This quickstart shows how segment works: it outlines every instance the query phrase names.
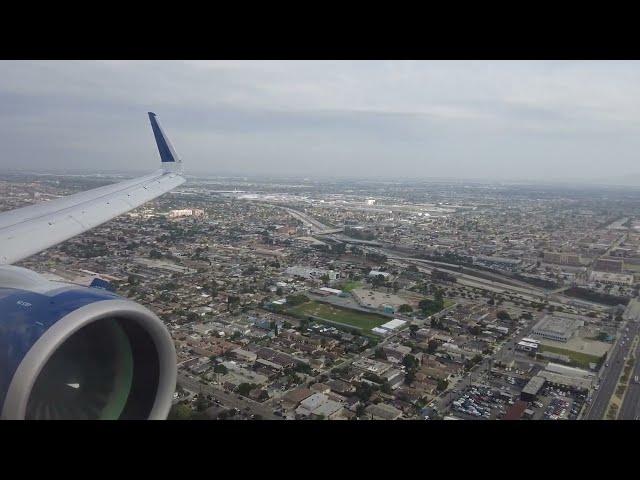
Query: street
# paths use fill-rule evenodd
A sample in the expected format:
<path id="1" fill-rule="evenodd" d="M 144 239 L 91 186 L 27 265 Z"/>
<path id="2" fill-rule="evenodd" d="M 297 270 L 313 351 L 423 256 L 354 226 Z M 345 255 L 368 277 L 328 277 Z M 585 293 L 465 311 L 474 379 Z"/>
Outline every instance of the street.
<path id="1" fill-rule="evenodd" d="M 178 383 L 185 388 L 194 392 L 198 393 L 202 392 L 206 395 L 210 395 L 219 400 L 225 406 L 231 408 L 238 408 L 239 410 L 246 411 L 251 414 L 260 415 L 262 419 L 271 420 L 282 420 L 282 418 L 275 415 L 269 405 L 259 403 L 247 398 L 239 396 L 238 394 L 229 393 L 215 386 L 202 384 L 198 380 L 192 379 L 181 373 L 178 373 Z"/>
<path id="2" fill-rule="evenodd" d="M 619 377 L 624 366 L 624 362 L 630 347 L 631 341 L 638 332 L 638 322 L 628 322 L 629 333 L 624 331 L 617 340 L 607 358 L 606 362 L 610 365 L 603 368 L 599 387 L 587 412 L 583 417 L 585 419 L 594 420 L 603 419 L 605 415 L 608 404 L 616 388 Z M 629 338 L 622 346 L 622 341 L 626 333 Z"/>
<path id="3" fill-rule="evenodd" d="M 640 415 L 640 383 L 634 381 L 635 376 L 640 376 L 640 364 L 637 360 L 640 354 L 640 342 L 635 351 L 635 356 L 636 360 L 630 379 L 624 400 L 619 413 L 618 419 L 629 420 L 636 420 Z"/>

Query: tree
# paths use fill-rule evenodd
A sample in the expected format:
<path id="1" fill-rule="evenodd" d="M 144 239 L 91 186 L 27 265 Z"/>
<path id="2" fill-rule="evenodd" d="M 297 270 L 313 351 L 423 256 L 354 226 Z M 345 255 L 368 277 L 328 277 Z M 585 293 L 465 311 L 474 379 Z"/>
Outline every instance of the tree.
<path id="1" fill-rule="evenodd" d="M 240 395 L 244 396 L 248 396 L 250 391 L 257 387 L 257 385 L 250 383 L 242 383 L 237 387 L 237 391 Z"/>
<path id="2" fill-rule="evenodd" d="M 408 385 L 411 385 L 415 380 L 415 375 L 414 371 L 409 371 L 405 376 L 404 383 Z"/>
<path id="3" fill-rule="evenodd" d="M 449 383 L 448 380 L 444 379 L 439 379 L 438 382 L 437 387 L 436 387 L 438 391 L 443 391 L 447 388 Z"/>
<path id="4" fill-rule="evenodd" d="M 360 400 L 364 401 L 368 401 L 374 391 L 373 387 L 369 384 L 365 382 L 360 382 L 356 388 L 355 394 Z"/>
<path id="5" fill-rule="evenodd" d="M 387 357 L 382 348 L 380 347 L 375 350 L 374 355 L 375 358 L 385 360 L 387 359 Z"/>
<path id="6" fill-rule="evenodd" d="M 305 318 L 301 319 L 300 318 L 299 327 L 300 325 L 300 330 L 305 331 L 309 328 L 309 320 Z"/>
<path id="7" fill-rule="evenodd" d="M 374 276 L 371 280 L 373 287 L 378 287 L 384 285 L 386 282 L 385 277 L 381 274 Z"/>
<path id="8" fill-rule="evenodd" d="M 413 355 L 409 354 L 404 357 L 402 363 L 409 371 L 417 369 L 418 365 L 418 361 L 417 360 Z"/>
<path id="9" fill-rule="evenodd" d="M 293 306 L 299 305 L 309 301 L 309 299 L 306 295 L 302 294 L 297 294 L 295 295 L 290 295 L 286 297 L 287 303 L 288 305 Z"/>
<path id="10" fill-rule="evenodd" d="M 413 311 L 413 309 L 410 305 L 406 304 L 402 304 L 404 305 L 400 305 L 399 309 L 397 310 L 401 313 L 409 313 Z"/>
<path id="11" fill-rule="evenodd" d="M 437 289 L 434 295 L 434 299 L 435 303 L 440 307 L 438 308 L 442 308 L 444 302 L 443 301 L 443 292 L 441 289 Z"/>
<path id="12" fill-rule="evenodd" d="M 477 336 L 478 334 L 479 336 L 482 331 L 482 327 L 479 325 L 473 325 L 469 330 L 469 332 L 473 335 Z"/>
<path id="13" fill-rule="evenodd" d="M 179 403 L 171 407 L 171 409 L 168 416 L 168 420 L 189 420 L 192 415 L 192 411 L 190 407 L 184 404 Z"/>
<path id="14" fill-rule="evenodd" d="M 228 369 L 222 364 L 216 364 L 213 370 L 214 372 L 215 373 L 225 375 L 228 373 Z"/>
<path id="15" fill-rule="evenodd" d="M 294 367 L 294 371 L 310 375 L 312 374 L 312 370 L 309 364 L 302 362 L 298 362 Z"/>
<path id="16" fill-rule="evenodd" d="M 228 295 L 227 298 L 228 310 L 231 311 L 240 303 L 240 297 L 235 295 Z"/>
<path id="17" fill-rule="evenodd" d="M 201 412 L 205 410 L 209 407 L 210 403 L 205 397 L 204 395 L 200 394 L 197 399 L 195 403 L 196 411 Z"/>
<path id="18" fill-rule="evenodd" d="M 496 315 L 498 319 L 505 321 L 511 320 L 511 318 L 507 311 L 501 310 L 499 311 L 498 311 Z"/>

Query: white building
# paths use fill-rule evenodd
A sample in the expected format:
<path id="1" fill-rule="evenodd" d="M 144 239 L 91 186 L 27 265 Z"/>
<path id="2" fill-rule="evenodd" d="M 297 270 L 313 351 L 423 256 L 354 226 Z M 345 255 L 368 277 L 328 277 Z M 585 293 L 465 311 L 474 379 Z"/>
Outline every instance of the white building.
<path id="1" fill-rule="evenodd" d="M 203 209 L 178 209 L 169 211 L 169 218 L 176 218 L 192 216 L 199 217 L 203 217 L 205 213 Z"/>
<path id="2" fill-rule="evenodd" d="M 634 276 L 629 274 L 614 273 L 597 271 L 592 271 L 589 278 L 591 282 L 598 282 L 612 284 L 625 285 L 632 286 L 634 281 Z"/>
<path id="3" fill-rule="evenodd" d="M 300 415 L 307 416 L 311 414 L 315 410 L 323 404 L 329 401 L 329 397 L 322 393 L 315 393 L 302 401 L 296 410 L 296 413 Z"/>
<path id="4" fill-rule="evenodd" d="M 578 329 L 584 325 L 583 321 L 578 319 L 556 316 L 546 315 L 532 328 L 532 334 L 536 336 L 555 341 L 566 342 L 574 336 Z"/>
<path id="5" fill-rule="evenodd" d="M 376 270 L 372 270 L 369 272 L 369 276 L 372 277 L 376 277 L 380 275 L 381 275 L 386 279 L 391 275 L 387 272 L 384 272 Z"/>
<path id="6" fill-rule="evenodd" d="M 331 294 L 338 295 L 342 294 L 343 293 L 342 290 L 330 288 L 328 287 L 323 287 L 319 289 L 319 290 L 327 292 Z"/>
<path id="7" fill-rule="evenodd" d="M 517 342 L 516 349 L 528 352 L 534 352 L 538 350 L 538 343 L 528 342 L 524 341 Z"/>
<path id="8" fill-rule="evenodd" d="M 338 275 L 334 270 L 328 270 L 309 267 L 303 266 L 291 266 L 286 269 L 285 274 L 296 277 L 300 277 L 308 279 L 319 279 L 325 275 L 329 276 L 329 280 L 333 280 L 337 279 Z"/>

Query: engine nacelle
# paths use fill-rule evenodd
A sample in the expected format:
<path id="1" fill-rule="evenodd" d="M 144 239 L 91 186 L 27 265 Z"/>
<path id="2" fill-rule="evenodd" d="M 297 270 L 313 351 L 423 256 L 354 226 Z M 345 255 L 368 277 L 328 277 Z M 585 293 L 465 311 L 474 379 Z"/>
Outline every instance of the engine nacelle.
<path id="1" fill-rule="evenodd" d="M 2 266 L 0 270 L 0 419 L 165 419 L 169 412 L 176 383 L 177 372 L 175 351 L 171 337 L 161 320 L 147 308 L 102 289 L 77 286 L 47 280 L 37 273 L 20 267 Z"/>

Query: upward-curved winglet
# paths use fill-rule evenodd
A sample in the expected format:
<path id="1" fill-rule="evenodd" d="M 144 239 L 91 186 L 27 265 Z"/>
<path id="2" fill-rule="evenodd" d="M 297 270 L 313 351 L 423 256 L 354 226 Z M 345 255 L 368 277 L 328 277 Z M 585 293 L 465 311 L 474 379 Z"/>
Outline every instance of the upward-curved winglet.
<path id="1" fill-rule="evenodd" d="M 172 171 L 182 171 L 182 161 L 176 152 L 174 148 L 159 122 L 157 115 L 152 112 L 148 112 L 148 114 L 156 142 L 161 160 L 162 166 L 165 170 Z"/>
<path id="2" fill-rule="evenodd" d="M 182 163 L 157 121 L 156 114 L 149 113 L 152 126 L 161 158 L 163 167 L 148 175 L 64 197 L 0 213 L 0 265 L 11 264 L 23 259 L 93 228 L 115 217 L 131 210 L 173 189 L 185 182 L 182 172 Z M 2 319 L 2 312 L 0 312 L 0 324 Z"/>

